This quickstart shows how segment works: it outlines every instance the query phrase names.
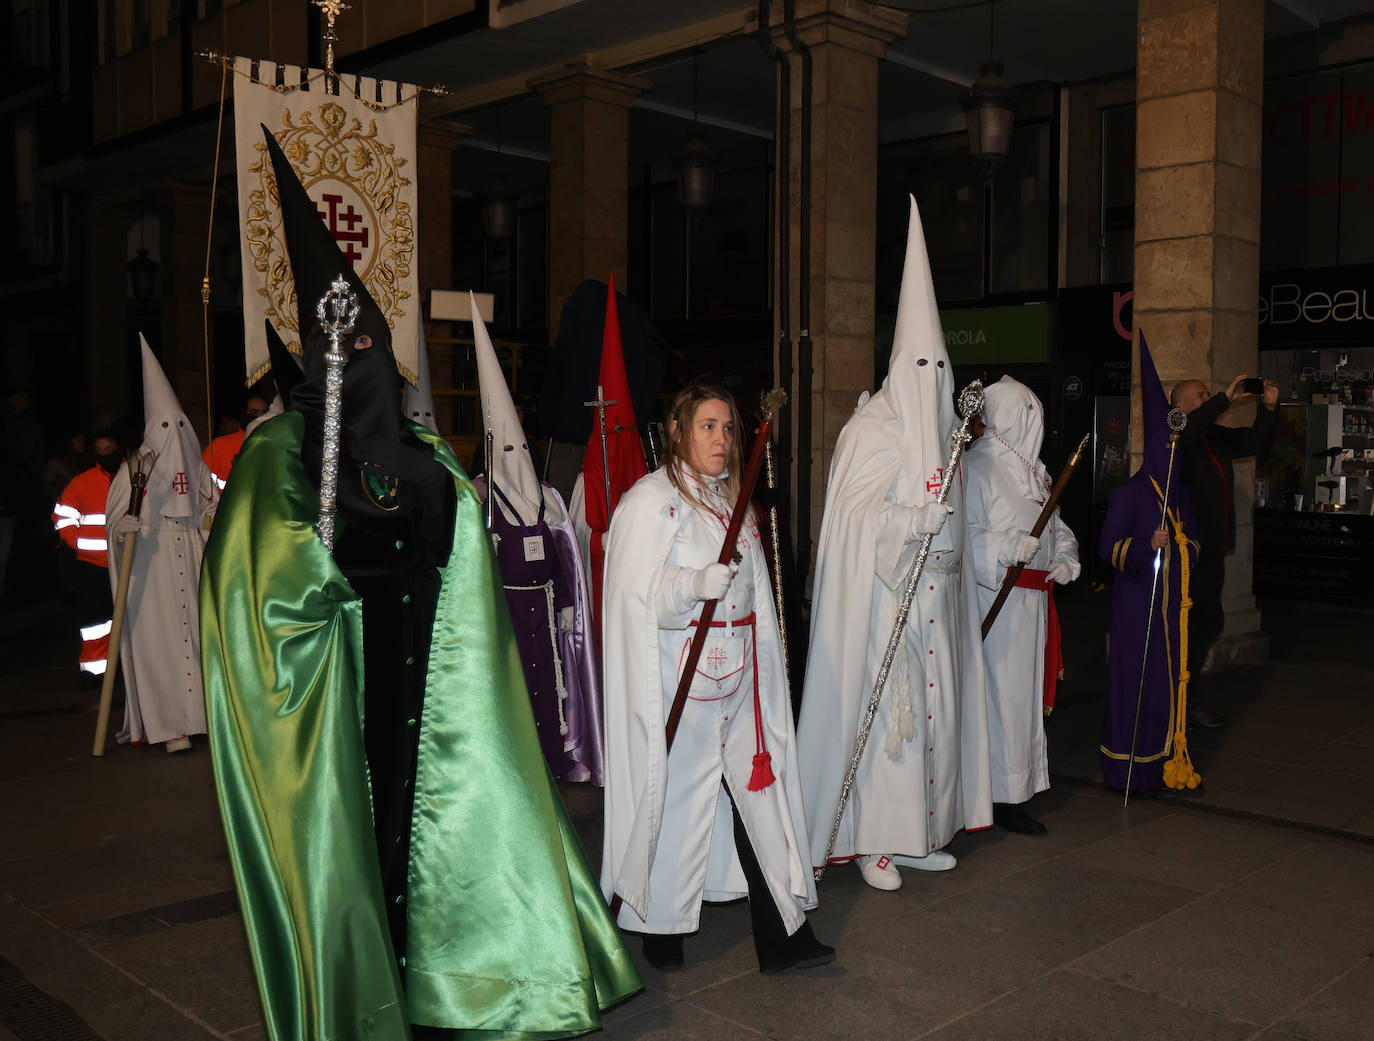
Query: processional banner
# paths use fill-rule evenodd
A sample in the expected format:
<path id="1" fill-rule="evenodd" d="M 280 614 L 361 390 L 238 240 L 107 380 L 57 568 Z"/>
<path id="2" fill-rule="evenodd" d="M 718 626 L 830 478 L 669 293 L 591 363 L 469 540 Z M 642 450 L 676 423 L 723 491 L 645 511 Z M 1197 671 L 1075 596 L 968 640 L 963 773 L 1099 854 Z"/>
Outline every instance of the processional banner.
<path id="1" fill-rule="evenodd" d="M 275 183 L 260 124 L 272 131 L 329 229 L 389 322 L 398 369 L 408 382 L 416 385 L 422 328 L 418 282 L 416 152 L 416 85 L 340 74 L 338 95 L 326 91 L 324 71 L 239 57 L 234 60 L 235 139 L 243 287 L 245 358 L 249 385 L 264 376 L 270 364 L 263 319 L 269 320 L 293 354 L 302 355 L 295 290 L 282 227 Z"/>

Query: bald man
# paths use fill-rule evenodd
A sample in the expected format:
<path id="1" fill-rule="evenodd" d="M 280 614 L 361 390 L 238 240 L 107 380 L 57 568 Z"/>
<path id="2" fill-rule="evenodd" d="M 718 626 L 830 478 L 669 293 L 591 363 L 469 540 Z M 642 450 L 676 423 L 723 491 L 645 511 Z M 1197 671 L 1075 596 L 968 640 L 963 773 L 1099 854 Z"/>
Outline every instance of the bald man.
<path id="1" fill-rule="evenodd" d="M 1217 421 L 1229 407 L 1256 397 L 1243 389 L 1247 374 L 1237 375 L 1220 394 L 1212 395 L 1206 382 L 1198 379 L 1183 380 L 1172 389 L 1171 404 L 1189 412 L 1187 425 L 1180 436 L 1181 478 L 1190 495 L 1201 551 L 1191 575 L 1190 591 L 1193 602 L 1189 617 L 1188 669 L 1191 675 L 1190 722 L 1211 728 L 1225 724 L 1225 717 L 1209 708 L 1200 685 L 1203 661 L 1225 625 L 1221 600 L 1226 556 L 1234 550 L 1236 531 L 1233 459 L 1251 456 L 1263 457 L 1269 451 L 1277 425 L 1278 386 L 1266 379 L 1253 423 L 1248 427 L 1221 426 Z"/>

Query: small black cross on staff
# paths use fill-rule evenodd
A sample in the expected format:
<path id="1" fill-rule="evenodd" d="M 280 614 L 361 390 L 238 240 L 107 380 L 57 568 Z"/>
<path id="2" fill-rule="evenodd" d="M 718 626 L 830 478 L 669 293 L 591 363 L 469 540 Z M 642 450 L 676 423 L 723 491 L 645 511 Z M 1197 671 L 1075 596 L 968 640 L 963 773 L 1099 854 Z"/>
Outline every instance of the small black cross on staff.
<path id="1" fill-rule="evenodd" d="M 606 513 L 608 525 L 611 513 L 611 494 L 610 490 L 607 445 L 606 407 L 618 404 L 618 400 L 605 400 L 603 386 L 597 385 L 597 400 L 583 402 L 585 406 L 597 408 L 603 460 L 603 480 L 605 489 Z"/>

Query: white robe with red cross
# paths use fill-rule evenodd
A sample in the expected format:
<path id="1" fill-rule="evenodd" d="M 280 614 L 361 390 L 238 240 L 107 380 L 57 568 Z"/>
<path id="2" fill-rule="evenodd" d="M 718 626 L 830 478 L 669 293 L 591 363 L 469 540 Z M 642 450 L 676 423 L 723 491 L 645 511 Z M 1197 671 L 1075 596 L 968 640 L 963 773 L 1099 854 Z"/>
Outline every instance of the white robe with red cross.
<path id="1" fill-rule="evenodd" d="M 215 491 L 213 476 L 200 458 L 197 445 L 183 452 L 176 436 L 195 438 L 183 416 L 183 425 L 161 442 L 158 458 L 149 478 L 140 515 L 141 524 L 132 564 L 119 660 L 126 689 L 125 721 L 117 737 L 118 741 L 157 744 L 185 735 L 206 733 L 206 726 L 199 647 L 198 584 L 205 537 L 204 516 L 213 510 Z M 129 512 L 130 473 L 126 462 L 112 481 L 106 508 L 112 589 L 117 587 L 124 547 L 114 525 Z M 145 433 L 144 449 L 149 448 L 153 433 Z"/>
<path id="2" fill-rule="evenodd" d="M 787 681 L 759 527 L 751 516 L 737 541 L 742 563 L 714 617 L 727 625 L 711 629 L 670 755 L 666 753 L 665 724 L 701 605 L 688 592 L 692 572 L 718 560 L 729 509 L 706 489 L 704 505 L 689 505 L 661 469 L 641 479 L 619 502 L 609 531 L 604 596 L 605 623 L 603 632 L 606 746 L 603 892 L 622 896 L 621 927 L 647 933 L 681 933 L 696 930 L 702 901 L 745 897 L 748 888 L 736 855 L 731 809 L 721 783 L 728 784 L 786 930 L 794 933 L 817 900 L 807 847 Z M 758 791 L 748 791 L 760 739 L 770 758 L 774 782 Z M 759 714 L 754 712 L 757 675 Z"/>
<path id="3" fill-rule="evenodd" d="M 945 846 L 958 830 L 991 824 L 987 730 L 973 563 L 967 540 L 962 473 L 952 482 L 948 503 L 955 509 L 933 541 L 844 811 L 830 861 L 844 861 L 860 855 L 924 856 Z M 920 545 L 908 539 L 908 514 L 895 495 L 895 479 L 906 458 L 885 427 L 856 414 L 840 435 L 832 465 L 814 584 L 811 641 L 797 734 L 813 866 L 826 864 L 826 848 L 841 800 L 841 788 L 890 635 L 903 589 L 902 580 Z M 938 471 L 928 476 L 932 500 L 942 477 Z"/>

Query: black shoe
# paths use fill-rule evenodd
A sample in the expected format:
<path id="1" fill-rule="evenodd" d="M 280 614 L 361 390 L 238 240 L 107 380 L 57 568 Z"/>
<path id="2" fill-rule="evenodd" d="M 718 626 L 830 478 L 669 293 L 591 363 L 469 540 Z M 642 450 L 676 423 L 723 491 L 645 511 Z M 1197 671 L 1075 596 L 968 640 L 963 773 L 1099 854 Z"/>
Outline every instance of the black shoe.
<path id="1" fill-rule="evenodd" d="M 993 803 L 993 816 L 994 824 L 1007 831 L 1019 834 L 1032 835 L 1041 835 L 1047 832 L 1046 826 L 1028 813 L 1021 804 Z"/>
<path id="2" fill-rule="evenodd" d="M 682 967 L 685 963 L 683 934 L 643 934 L 643 954 L 650 965 L 661 971 L 665 971 Z"/>
<path id="3" fill-rule="evenodd" d="M 1201 704 L 1189 704 L 1188 711 L 1189 720 L 1193 725 L 1205 728 L 1217 728 L 1223 726 L 1227 721 L 1225 715 L 1211 711 Z"/>
<path id="4" fill-rule="evenodd" d="M 816 938 L 809 923 L 804 921 L 797 932 L 788 937 L 781 956 L 776 958 L 760 958 L 760 973 L 771 974 L 794 968 L 813 968 L 831 963 L 835 960 L 836 954 L 834 947 L 820 943 Z"/>

